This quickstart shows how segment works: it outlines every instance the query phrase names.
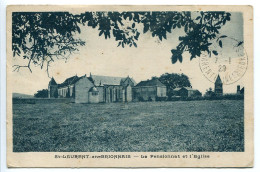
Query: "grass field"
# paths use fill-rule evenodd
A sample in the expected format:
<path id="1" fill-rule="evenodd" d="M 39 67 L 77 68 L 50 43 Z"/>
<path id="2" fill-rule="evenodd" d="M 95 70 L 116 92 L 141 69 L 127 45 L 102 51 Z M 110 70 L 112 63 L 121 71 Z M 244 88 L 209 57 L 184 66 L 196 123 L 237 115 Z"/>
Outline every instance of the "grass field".
<path id="1" fill-rule="evenodd" d="M 243 100 L 216 100 L 214 101 L 193 101 L 161 102 L 143 102 L 123 104 L 122 103 L 100 104 L 75 104 L 71 103 L 67 104 L 58 103 L 50 104 L 13 104 L 13 148 L 15 152 L 90 152 L 173 152 L 194 151 L 223 152 L 244 151 L 244 115 Z"/>

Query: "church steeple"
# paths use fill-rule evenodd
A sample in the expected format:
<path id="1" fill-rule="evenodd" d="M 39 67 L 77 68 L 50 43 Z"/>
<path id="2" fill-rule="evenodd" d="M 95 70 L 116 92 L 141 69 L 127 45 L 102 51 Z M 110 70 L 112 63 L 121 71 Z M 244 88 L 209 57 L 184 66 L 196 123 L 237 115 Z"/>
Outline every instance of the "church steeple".
<path id="1" fill-rule="evenodd" d="M 223 94 L 223 84 L 221 79 L 219 75 L 218 75 L 215 82 L 215 90 L 214 91 L 217 96 L 222 96 Z"/>
<path id="2" fill-rule="evenodd" d="M 222 81 L 219 75 L 218 75 L 216 80 L 215 83 L 222 84 Z"/>

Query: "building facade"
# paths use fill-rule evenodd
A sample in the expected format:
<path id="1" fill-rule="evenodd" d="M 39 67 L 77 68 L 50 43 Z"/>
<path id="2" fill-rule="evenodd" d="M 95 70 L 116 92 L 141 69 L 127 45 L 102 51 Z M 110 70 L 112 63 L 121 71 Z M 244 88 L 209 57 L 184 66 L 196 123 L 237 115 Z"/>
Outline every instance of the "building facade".
<path id="1" fill-rule="evenodd" d="M 136 85 L 135 81 L 131 78 L 129 76 L 125 78 L 119 77 L 92 75 L 90 74 L 89 78 L 85 75 L 80 77 L 76 76 L 71 77 L 66 79 L 63 83 L 59 84 L 52 78 L 49 83 L 48 90 L 49 98 L 73 98 L 75 101 L 75 103 L 91 103 L 114 102 L 128 102 L 132 101 L 132 88 Z"/>
<path id="2" fill-rule="evenodd" d="M 194 89 L 190 87 L 180 87 L 173 89 L 173 94 L 174 96 L 185 97 L 200 97 L 203 95 L 196 89 Z"/>
<path id="3" fill-rule="evenodd" d="M 240 85 L 237 85 L 237 95 L 244 95 L 244 87 L 242 88 L 240 88 Z"/>
<path id="4" fill-rule="evenodd" d="M 136 86 L 132 88 L 133 90 L 133 99 L 136 101 L 154 101 L 160 99 L 167 98 L 166 91 L 167 93 L 167 89 L 165 85 L 160 82 L 157 78 L 155 78 L 150 80 L 144 81 L 142 81 L 136 85 Z"/>

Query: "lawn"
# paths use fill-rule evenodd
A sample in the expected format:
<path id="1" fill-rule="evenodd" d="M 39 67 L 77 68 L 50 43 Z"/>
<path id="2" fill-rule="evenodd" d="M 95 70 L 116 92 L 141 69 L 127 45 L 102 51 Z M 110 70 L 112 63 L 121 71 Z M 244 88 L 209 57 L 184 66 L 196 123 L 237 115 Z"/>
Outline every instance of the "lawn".
<path id="1" fill-rule="evenodd" d="M 243 100 L 216 100 L 212 101 L 187 101 L 165 102 L 141 102 L 135 103 L 87 104 L 62 103 L 42 104 L 13 104 L 13 146 L 14 152 L 187 152 L 191 151 L 222 152 L 239 152 L 244 151 L 244 115 Z"/>

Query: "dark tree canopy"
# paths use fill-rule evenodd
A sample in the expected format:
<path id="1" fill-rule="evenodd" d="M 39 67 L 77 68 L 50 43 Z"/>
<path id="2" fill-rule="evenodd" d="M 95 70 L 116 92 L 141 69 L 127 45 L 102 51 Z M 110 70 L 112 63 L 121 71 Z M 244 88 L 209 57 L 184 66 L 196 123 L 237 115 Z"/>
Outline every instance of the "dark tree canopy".
<path id="1" fill-rule="evenodd" d="M 190 81 L 189 80 L 188 76 L 187 76 L 184 74 L 178 74 L 174 73 L 168 74 L 170 73 L 166 73 L 162 75 L 158 78 L 160 82 L 164 84 L 167 88 L 167 96 L 170 97 L 173 95 L 173 89 L 180 87 L 190 87 L 191 85 Z"/>
<path id="2" fill-rule="evenodd" d="M 176 28 L 184 29 L 185 35 L 179 37 L 179 44 L 171 50 L 172 54 L 171 60 L 174 65 L 177 61 L 182 62 L 183 59 L 182 54 L 186 51 L 190 53 L 190 60 L 200 56 L 202 52 L 206 52 L 210 55 L 217 55 L 218 51 L 209 49 L 212 40 L 216 40 L 221 48 L 222 46 L 222 39 L 228 36 L 220 35 L 219 31 L 224 24 L 230 20 L 231 14 L 227 12 L 188 12 L 165 11 L 161 12 L 86 12 L 81 14 L 75 15 L 68 12 L 14 12 L 12 15 L 12 46 L 13 56 L 20 56 L 28 62 L 25 66 L 14 65 L 16 71 L 22 67 L 26 67 L 30 69 L 31 63 L 42 68 L 46 67 L 48 72 L 49 63 L 59 59 L 68 59 L 69 55 L 78 50 L 78 46 L 84 46 L 85 42 L 74 35 L 81 33 L 80 26 L 81 25 L 99 29 L 99 36 L 104 36 L 105 40 L 113 37 L 118 43 L 118 46 L 124 48 L 125 46 L 136 47 L 140 34 L 150 33 L 154 37 L 158 37 L 160 40 L 167 39 L 167 34 L 173 33 Z M 140 25 L 143 27 L 136 27 Z"/>
<path id="3" fill-rule="evenodd" d="M 39 98 L 48 98 L 48 90 L 47 89 L 43 89 L 38 91 L 36 91 L 38 92 L 34 94 L 34 97 Z"/>

